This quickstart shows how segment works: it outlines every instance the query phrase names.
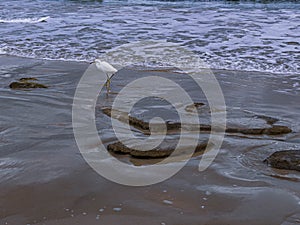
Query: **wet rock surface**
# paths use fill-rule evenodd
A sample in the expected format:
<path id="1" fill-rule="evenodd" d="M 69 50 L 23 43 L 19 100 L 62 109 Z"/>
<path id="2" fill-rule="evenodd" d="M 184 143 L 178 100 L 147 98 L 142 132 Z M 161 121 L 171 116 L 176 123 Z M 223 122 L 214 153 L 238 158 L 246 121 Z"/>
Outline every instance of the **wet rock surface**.
<path id="1" fill-rule="evenodd" d="M 173 118 L 165 121 L 165 126 L 168 136 L 172 136 L 174 140 L 168 140 L 156 148 L 146 151 L 138 150 L 133 147 L 127 147 L 127 145 L 118 141 L 108 144 L 107 149 L 111 152 L 118 154 L 127 154 L 135 158 L 164 158 L 170 156 L 176 147 L 178 138 L 176 135 L 183 131 L 187 132 L 190 135 L 196 135 L 200 130 L 203 134 L 207 134 L 211 131 L 210 114 L 210 109 L 203 103 L 199 102 L 192 105 L 188 105 L 184 109 L 186 113 L 198 113 L 200 122 L 200 126 L 196 124 L 181 124 L 180 121 Z M 245 137 L 259 138 L 256 136 L 275 136 L 287 134 L 293 131 L 287 126 L 283 125 L 279 119 L 270 116 L 251 113 L 236 110 L 228 109 L 227 118 L 228 123 L 224 133 L 236 135 L 234 134 L 238 134 Z M 164 111 L 160 114 L 145 112 L 149 109 L 139 108 L 135 110 L 138 112 L 133 111 L 129 113 L 115 110 L 113 111 L 108 106 L 100 109 L 104 114 L 123 123 L 129 122 L 130 127 L 137 129 L 134 131 L 146 137 L 151 134 L 151 126 L 164 127 L 161 122 L 156 124 L 150 123 L 151 119 L 154 115 L 164 117 Z M 205 141 L 198 145 L 195 151 L 198 152 L 205 150 L 208 138 L 205 139 Z M 221 132 L 223 131 L 217 127 L 214 131 Z M 177 153 L 183 154 L 185 150 L 181 150 Z M 186 146 L 187 150 L 190 146 Z M 156 108 L 160 106 L 155 105 Z"/>
<path id="2" fill-rule="evenodd" d="M 22 78 L 15 82 L 13 82 L 8 86 L 12 89 L 26 89 L 43 88 L 49 88 L 46 85 L 35 82 L 33 82 L 39 80 L 36 78 L 30 77 L 28 78 Z"/>
<path id="3" fill-rule="evenodd" d="M 246 135 L 281 135 L 291 133 L 292 131 L 288 126 L 282 125 L 275 125 L 280 120 L 269 116 L 261 115 L 247 115 L 243 118 L 235 119 L 237 118 L 230 118 L 230 114 L 229 114 L 227 126 L 225 132 L 228 133 L 238 133 Z M 192 124 L 182 124 L 178 121 L 166 121 L 166 125 L 168 133 L 180 132 L 180 129 L 188 128 L 188 130 L 193 131 L 198 131 L 200 128 L 200 131 L 208 132 L 211 131 L 211 127 L 209 119 L 206 119 L 205 123 L 201 123 L 199 129 L 199 126 Z M 126 122 L 128 120 L 130 125 L 141 131 L 145 134 L 149 134 L 150 130 L 149 121 L 146 119 L 141 119 L 136 116 L 126 114 L 128 113 L 118 111 L 116 119 L 122 122 Z M 103 108 L 102 111 L 104 114 L 111 117 L 112 116 L 112 112 L 111 108 Z M 196 108 L 204 106 L 204 103 L 195 103 Z M 204 117 L 209 117 L 208 113 L 204 113 Z M 185 109 L 191 110 L 191 107 L 187 106 Z M 246 121 L 244 123 L 243 119 Z M 215 130 L 218 131 L 218 128 Z"/>
<path id="4" fill-rule="evenodd" d="M 116 143 L 109 144 L 107 147 L 108 150 L 115 153 L 128 154 L 133 157 L 138 158 L 164 158 L 170 156 L 174 151 L 176 147 L 176 142 L 174 143 L 163 144 L 154 149 L 145 151 L 137 150 L 133 148 L 130 148 L 124 145 L 123 143 L 119 142 L 114 142 Z M 208 144 L 205 142 L 198 144 L 195 149 L 195 152 L 200 152 L 205 150 L 207 146 L 207 145 Z M 178 148 L 178 153 L 174 155 L 180 155 L 185 153 L 190 150 L 190 146 L 186 146 L 186 147 L 179 149 Z"/>
<path id="5" fill-rule="evenodd" d="M 286 150 L 282 151 L 278 151 L 269 156 L 268 158 L 263 161 L 272 167 L 279 169 L 293 170 L 300 171 L 300 150 Z"/>
<path id="6" fill-rule="evenodd" d="M 127 114 L 128 113 L 118 111 L 118 118 L 115 118 L 122 122 L 126 122 L 128 118 L 128 120 L 130 125 L 142 131 L 144 132 L 142 133 L 148 134 L 150 133 L 150 129 L 149 122 Z M 167 129 L 168 131 L 181 129 L 180 128 L 181 126 L 181 124 L 177 122 L 167 121 Z M 102 111 L 104 114 L 110 117 L 112 116 L 112 112 L 111 108 L 103 108 Z"/>
<path id="7" fill-rule="evenodd" d="M 228 128 L 227 127 L 226 132 L 231 133 L 239 133 L 247 135 L 276 135 L 287 134 L 291 132 L 292 132 L 292 130 L 286 126 L 274 125 L 274 126 L 266 128 L 252 128 L 248 129 L 244 128 Z"/>
<path id="8" fill-rule="evenodd" d="M 189 105 L 185 107 L 185 111 L 189 112 L 193 112 L 193 110 L 194 108 L 199 109 L 201 107 L 205 106 L 205 104 L 200 102 L 196 103 L 195 103 L 191 105 Z"/>

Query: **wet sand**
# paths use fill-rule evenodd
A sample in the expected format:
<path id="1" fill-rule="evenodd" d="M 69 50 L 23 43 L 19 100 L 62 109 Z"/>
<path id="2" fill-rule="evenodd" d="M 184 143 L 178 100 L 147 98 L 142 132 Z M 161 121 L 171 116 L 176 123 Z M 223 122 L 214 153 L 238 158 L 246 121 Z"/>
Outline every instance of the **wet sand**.
<path id="1" fill-rule="evenodd" d="M 0 56 L 0 94 L 1 102 L 0 127 L 0 224 L 153 224 L 170 224 L 174 225 L 187 224 L 259 224 L 297 224 L 300 220 L 300 211 L 299 172 L 273 169 L 262 161 L 277 150 L 298 150 L 300 146 L 299 98 L 300 90 L 295 83 L 300 82 L 299 75 L 282 75 L 234 71 L 213 71 L 223 90 L 227 106 L 232 110 L 248 111 L 277 118 L 292 129 L 292 133 L 276 136 L 227 134 L 220 152 L 210 167 L 204 172 L 198 172 L 198 163 L 201 155 L 197 155 L 176 175 L 162 183 L 146 187 L 127 187 L 113 183 L 105 179 L 92 170 L 82 157 L 74 139 L 72 127 L 72 107 L 73 97 L 77 83 L 88 66 L 86 63 L 37 60 L 4 56 Z M 36 77 L 41 84 L 48 85 L 48 89 L 14 90 L 9 88 L 9 84 L 23 77 Z M 108 144 L 115 141 L 109 123 L 109 117 L 97 110 L 97 125 L 104 143 Z M 112 80 L 112 89 L 117 92 L 128 82 L 126 74 L 133 74 L 133 78 L 144 72 L 129 69 L 122 72 Z M 96 107 L 110 106 L 113 97 L 106 99 L 103 92 Z M 198 92 L 192 88 L 192 84 L 186 83 L 192 95 L 199 96 Z M 135 160 L 123 155 L 119 156 L 129 163 Z M 171 73 L 160 71 L 160 75 L 168 77 Z M 196 100 L 205 102 L 205 97 Z M 153 75 L 159 73 L 152 70 Z"/>

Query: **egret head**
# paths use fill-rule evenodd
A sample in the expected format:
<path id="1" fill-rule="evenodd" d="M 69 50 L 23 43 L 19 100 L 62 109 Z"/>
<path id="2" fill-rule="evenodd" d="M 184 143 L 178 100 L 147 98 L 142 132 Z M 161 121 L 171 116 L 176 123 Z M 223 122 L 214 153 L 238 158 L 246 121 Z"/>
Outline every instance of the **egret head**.
<path id="1" fill-rule="evenodd" d="M 102 61 L 99 59 L 95 59 L 95 61 L 94 61 L 96 65 L 96 66 L 100 66 L 100 65 Z"/>

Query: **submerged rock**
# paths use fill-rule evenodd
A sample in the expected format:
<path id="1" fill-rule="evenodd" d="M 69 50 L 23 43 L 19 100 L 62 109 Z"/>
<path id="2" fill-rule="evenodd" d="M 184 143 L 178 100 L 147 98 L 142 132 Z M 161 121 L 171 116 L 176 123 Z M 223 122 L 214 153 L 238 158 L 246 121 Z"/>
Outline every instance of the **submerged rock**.
<path id="1" fill-rule="evenodd" d="M 263 128 L 245 129 L 237 129 L 237 131 L 243 134 L 254 135 L 261 135 L 265 134 L 266 135 L 277 135 L 290 133 L 292 130 L 286 126 L 273 125 L 272 127 L 268 128 Z"/>
<path id="2" fill-rule="evenodd" d="M 12 89 L 24 89 L 41 88 L 48 88 L 47 86 L 39 83 L 33 82 L 30 81 L 35 81 L 39 80 L 36 78 L 30 77 L 28 78 L 22 78 L 18 80 L 20 81 L 13 82 L 8 86 Z"/>
<path id="3" fill-rule="evenodd" d="M 197 108 L 195 109 L 197 109 L 203 106 L 205 106 L 205 104 L 200 102 L 197 102 L 191 105 L 186 106 L 185 109 L 187 112 L 193 112 L 193 109 Z"/>
<path id="4" fill-rule="evenodd" d="M 270 128 L 268 128 L 263 130 L 263 134 L 271 135 L 275 135 L 284 134 L 290 133 L 293 131 L 288 127 L 286 126 L 274 125 Z"/>
<path id="5" fill-rule="evenodd" d="M 22 82 L 33 81 L 37 81 L 38 79 L 33 77 L 30 77 L 26 78 L 20 78 L 19 81 Z"/>
<path id="6" fill-rule="evenodd" d="M 279 119 L 264 115 L 255 115 L 254 117 L 256 118 L 265 120 L 267 124 L 272 125 L 277 122 L 279 121 Z"/>
<path id="7" fill-rule="evenodd" d="M 268 158 L 263 161 L 274 168 L 280 169 L 295 170 L 300 171 L 300 150 L 285 150 L 283 151 L 278 151 L 269 156 Z"/>
<path id="8" fill-rule="evenodd" d="M 127 113 L 118 111 L 118 115 L 116 119 L 117 119 L 122 122 L 126 122 L 128 118 L 128 120 L 130 125 L 136 128 L 137 129 L 141 130 L 145 133 L 149 133 L 150 131 L 150 126 L 148 122 L 144 121 L 143 120 L 133 116 L 128 115 Z M 176 130 L 180 129 L 181 125 L 181 124 L 177 122 L 172 122 L 170 121 L 166 123 L 168 131 L 169 130 Z M 112 116 L 112 109 L 110 108 L 103 108 L 102 111 L 104 114 L 110 117 Z"/>

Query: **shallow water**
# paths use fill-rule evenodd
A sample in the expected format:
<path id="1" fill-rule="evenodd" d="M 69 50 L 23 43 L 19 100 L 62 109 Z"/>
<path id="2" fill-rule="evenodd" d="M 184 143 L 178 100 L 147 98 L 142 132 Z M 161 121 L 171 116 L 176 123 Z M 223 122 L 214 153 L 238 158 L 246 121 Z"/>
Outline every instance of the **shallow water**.
<path id="1" fill-rule="evenodd" d="M 230 3 L 223 1 L 176 1 L 172 2 L 156 1 L 57 1 L 25 0 L 20 2 L 4 0 L 0 2 L 1 13 L 0 18 L 0 29 L 2 34 L 0 38 L 0 53 L 37 58 L 71 60 L 90 61 L 98 56 L 103 56 L 106 52 L 123 44 L 152 39 L 177 43 L 197 53 L 211 68 L 254 71 L 266 71 L 284 74 L 288 73 L 292 74 L 299 73 L 300 51 L 300 18 L 299 14 L 300 4 L 295 1 L 277 1 L 266 4 L 252 2 Z M 51 17 L 44 23 L 36 23 L 38 19 L 47 16 Z"/>
<path id="2" fill-rule="evenodd" d="M 112 183 L 95 173 L 85 162 L 79 152 L 74 139 L 71 121 L 71 109 L 75 88 L 84 71 L 89 65 L 85 63 L 36 60 L 11 57 L 0 57 L 1 65 L 5 65 L 5 69 L 1 71 L 0 157 L 1 182 L 0 221 L 4 224 L 60 224 L 133 224 L 239 224 L 243 223 L 252 224 L 298 224 L 300 217 L 300 205 L 299 182 L 300 177 L 298 172 L 272 169 L 261 162 L 274 151 L 300 148 L 299 136 L 300 126 L 298 118 L 300 112 L 299 101 L 299 90 L 293 85 L 298 78 L 291 75 L 282 79 L 275 75 L 258 73 L 246 73 L 234 71 L 214 71 L 223 89 L 227 105 L 231 109 L 244 110 L 276 117 L 292 127 L 293 133 L 277 137 L 241 137 L 234 135 L 227 135 L 218 156 L 206 171 L 200 173 L 197 168 L 201 155 L 194 157 L 179 173 L 162 183 L 142 188 L 127 187 Z M 49 89 L 13 90 L 8 89 L 9 83 L 22 77 L 37 77 L 41 83 L 48 85 Z M 108 117 L 98 114 L 96 123 L 105 143 L 115 140 L 109 129 Z M 119 72 L 112 80 L 112 89 L 116 91 L 123 86 L 125 81 L 136 76 L 137 72 L 128 70 Z M 112 100 L 101 95 L 106 102 L 99 102 L 109 105 Z"/>

